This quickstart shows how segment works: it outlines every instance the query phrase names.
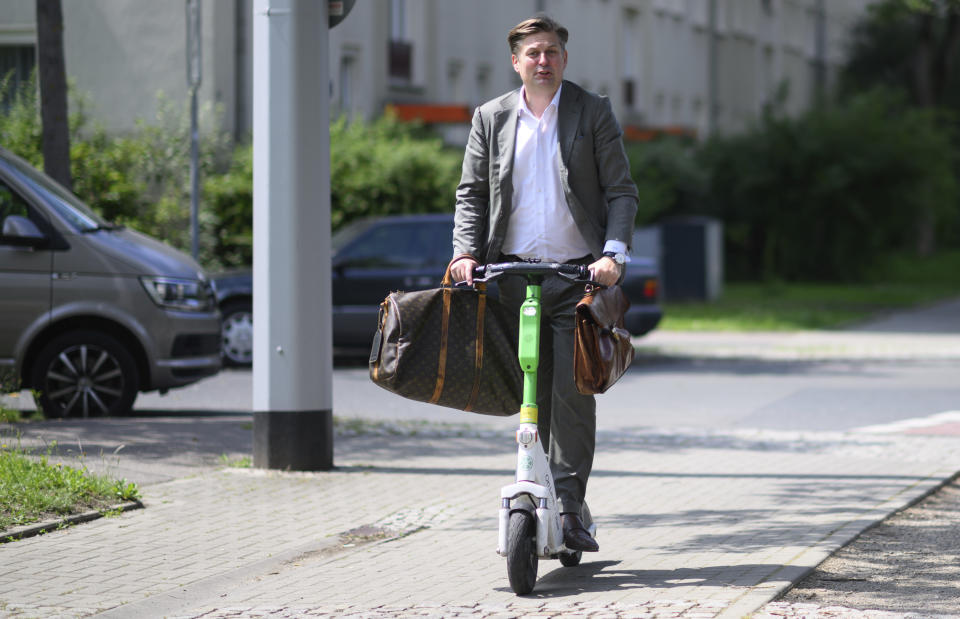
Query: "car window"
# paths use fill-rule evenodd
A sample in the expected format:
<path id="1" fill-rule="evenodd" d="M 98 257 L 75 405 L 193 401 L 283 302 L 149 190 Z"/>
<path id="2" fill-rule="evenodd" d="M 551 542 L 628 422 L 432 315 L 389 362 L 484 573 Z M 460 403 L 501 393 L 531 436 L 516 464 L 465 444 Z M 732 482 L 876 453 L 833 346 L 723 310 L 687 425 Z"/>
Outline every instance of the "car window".
<path id="1" fill-rule="evenodd" d="M 360 236 L 373 225 L 374 220 L 368 219 L 361 219 L 350 222 L 332 234 L 331 243 L 331 248 L 334 253 L 338 252 L 344 247 L 350 244 L 356 238 Z"/>
<path id="2" fill-rule="evenodd" d="M 4 181 L 0 180 L 0 234 L 2 234 L 4 223 L 9 216 L 19 216 L 29 219 L 35 223 L 39 228 L 43 229 L 44 223 L 37 212 L 28 206 L 27 202 L 17 193 L 8 186 Z"/>
<path id="3" fill-rule="evenodd" d="M 437 232 L 436 227 L 419 223 L 402 223 L 384 222 L 371 228 L 358 239 L 337 254 L 338 263 L 344 266 L 378 268 L 424 267 L 430 264 L 433 259 Z"/>
<path id="4" fill-rule="evenodd" d="M 443 221 L 429 224 L 431 231 L 430 235 L 433 240 L 433 246 L 431 258 L 431 266 L 445 267 L 452 257 L 453 249 L 452 250 L 453 221 Z"/>
<path id="5" fill-rule="evenodd" d="M 22 160 L 16 157 L 10 157 L 3 160 L 9 167 L 16 171 L 18 180 L 23 181 L 32 190 L 42 197 L 58 214 L 75 227 L 79 232 L 94 230 L 109 225 L 75 196 L 52 179 L 38 171 Z"/>
<path id="6" fill-rule="evenodd" d="M 28 208 L 24 200 L 10 189 L 3 181 L 0 181 L 0 225 L 9 215 L 16 215 L 24 217 L 29 217 Z"/>

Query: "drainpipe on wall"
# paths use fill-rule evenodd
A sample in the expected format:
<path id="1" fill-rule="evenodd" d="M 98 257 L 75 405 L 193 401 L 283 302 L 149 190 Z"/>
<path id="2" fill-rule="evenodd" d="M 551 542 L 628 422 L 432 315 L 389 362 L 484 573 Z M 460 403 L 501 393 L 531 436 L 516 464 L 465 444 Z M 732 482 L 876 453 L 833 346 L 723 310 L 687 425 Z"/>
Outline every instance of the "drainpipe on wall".
<path id="1" fill-rule="evenodd" d="M 707 137 L 712 136 L 718 129 L 718 113 L 719 109 L 718 92 L 718 43 L 717 20 L 717 0 L 708 0 L 708 76 L 708 104 Z"/>

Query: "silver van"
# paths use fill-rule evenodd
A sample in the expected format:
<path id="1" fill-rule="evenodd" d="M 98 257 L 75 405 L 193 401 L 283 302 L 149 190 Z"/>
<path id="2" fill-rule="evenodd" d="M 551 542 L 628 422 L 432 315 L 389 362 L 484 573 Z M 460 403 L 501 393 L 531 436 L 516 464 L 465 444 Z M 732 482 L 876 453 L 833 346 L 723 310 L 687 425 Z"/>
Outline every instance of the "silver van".
<path id="1" fill-rule="evenodd" d="M 104 221 L 69 191 L 7 150 L 0 148 L 0 390 L 31 389 L 38 392 L 38 403 L 48 417 L 117 415 L 129 412 L 138 393 L 187 385 L 219 371 L 221 364 L 220 317 L 210 283 L 199 265 L 186 255 L 150 237 Z"/>

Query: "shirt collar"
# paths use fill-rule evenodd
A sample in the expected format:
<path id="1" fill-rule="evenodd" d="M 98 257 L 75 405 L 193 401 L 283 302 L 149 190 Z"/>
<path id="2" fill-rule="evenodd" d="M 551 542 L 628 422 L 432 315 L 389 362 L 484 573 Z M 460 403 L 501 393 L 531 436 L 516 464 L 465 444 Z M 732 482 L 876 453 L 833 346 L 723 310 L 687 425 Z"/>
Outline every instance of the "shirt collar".
<path id="1" fill-rule="evenodd" d="M 525 113 L 530 115 L 531 117 L 536 118 L 530 110 L 525 99 L 525 86 L 522 86 L 520 92 L 517 110 L 519 116 Z M 562 88 L 562 82 L 547 108 L 554 107 L 558 109 L 560 96 Z"/>

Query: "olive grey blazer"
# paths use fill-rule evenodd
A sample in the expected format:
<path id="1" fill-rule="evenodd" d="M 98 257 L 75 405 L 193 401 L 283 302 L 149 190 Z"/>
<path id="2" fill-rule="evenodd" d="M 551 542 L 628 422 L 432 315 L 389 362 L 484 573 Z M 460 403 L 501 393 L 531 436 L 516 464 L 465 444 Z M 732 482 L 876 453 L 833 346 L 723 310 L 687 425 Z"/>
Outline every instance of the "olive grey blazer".
<path id="1" fill-rule="evenodd" d="M 631 178 L 620 127 L 613 113 L 608 98 L 588 92 L 572 82 L 563 81 L 558 112 L 558 138 L 561 156 L 560 177 L 568 206 L 595 258 L 599 260 L 606 240 L 618 240 L 630 245 L 638 200 L 637 189 Z M 512 175 L 517 125 L 517 107 L 520 90 L 518 89 L 479 106 L 474 114 L 463 163 L 461 180 L 456 193 L 456 209 L 453 239 L 454 255 L 471 254 L 483 263 L 496 261 L 500 255 L 512 204 Z"/>

